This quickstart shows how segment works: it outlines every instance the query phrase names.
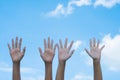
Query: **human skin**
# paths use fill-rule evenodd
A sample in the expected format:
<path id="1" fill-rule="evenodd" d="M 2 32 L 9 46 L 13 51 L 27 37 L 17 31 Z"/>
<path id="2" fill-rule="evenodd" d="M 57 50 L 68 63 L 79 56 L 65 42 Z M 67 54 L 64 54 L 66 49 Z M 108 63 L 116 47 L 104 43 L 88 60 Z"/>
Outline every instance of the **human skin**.
<path id="1" fill-rule="evenodd" d="M 13 64 L 13 74 L 11 75 L 13 75 L 12 79 L 15 80 L 21 80 L 20 71 L 20 63 L 25 53 L 26 49 L 26 48 L 25 46 L 21 52 L 22 39 L 21 37 L 19 41 L 18 42 L 18 38 L 17 36 L 15 41 L 15 43 L 13 38 L 12 40 L 12 48 L 9 43 L 8 46 L 10 54 Z"/>
<path id="2" fill-rule="evenodd" d="M 67 48 L 68 43 L 68 39 L 66 39 L 65 42 L 64 47 L 61 40 L 59 40 L 60 46 L 57 46 L 58 50 L 58 56 L 59 62 L 56 76 L 56 80 L 64 80 L 64 74 L 65 70 L 66 62 L 72 55 L 74 52 L 74 50 L 71 50 L 73 44 L 73 40 Z"/>
<path id="3" fill-rule="evenodd" d="M 101 57 L 101 52 L 105 46 L 104 44 L 100 49 L 99 46 L 100 42 L 99 39 L 97 43 L 95 38 L 94 38 L 90 40 L 90 50 L 86 49 L 85 50 L 87 53 L 93 60 L 94 74 L 94 80 L 102 80 L 103 78 L 102 77 L 102 73 L 100 61 Z"/>
<path id="4" fill-rule="evenodd" d="M 52 80 L 52 64 L 55 53 L 56 47 L 56 45 L 53 45 L 54 41 L 49 39 L 51 38 L 49 36 L 48 41 L 47 43 L 45 38 L 44 41 L 44 53 L 40 47 L 39 49 L 40 55 L 45 64 L 45 80 Z"/>

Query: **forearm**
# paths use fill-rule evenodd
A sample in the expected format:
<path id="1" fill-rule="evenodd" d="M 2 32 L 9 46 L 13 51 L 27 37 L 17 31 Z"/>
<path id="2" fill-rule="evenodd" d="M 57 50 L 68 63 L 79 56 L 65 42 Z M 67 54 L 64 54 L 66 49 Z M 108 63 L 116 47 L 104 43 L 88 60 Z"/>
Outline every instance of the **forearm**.
<path id="1" fill-rule="evenodd" d="M 66 62 L 59 62 L 58 69 L 57 71 L 56 80 L 64 80 L 64 78 L 65 66 Z"/>
<path id="2" fill-rule="evenodd" d="M 102 73 L 101 68 L 100 61 L 97 61 L 93 60 L 94 72 L 94 80 L 102 80 Z"/>
<path id="3" fill-rule="evenodd" d="M 13 63 L 13 80 L 21 80 L 20 73 L 20 63 Z"/>
<path id="4" fill-rule="evenodd" d="M 45 63 L 45 80 L 52 80 L 52 63 Z"/>

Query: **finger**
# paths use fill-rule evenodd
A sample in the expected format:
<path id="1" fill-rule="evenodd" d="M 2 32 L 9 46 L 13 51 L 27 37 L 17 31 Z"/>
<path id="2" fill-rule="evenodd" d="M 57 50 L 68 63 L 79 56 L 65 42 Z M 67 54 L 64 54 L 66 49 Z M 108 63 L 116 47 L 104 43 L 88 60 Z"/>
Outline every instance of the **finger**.
<path id="1" fill-rule="evenodd" d="M 8 45 L 9 51 L 11 51 L 11 48 L 9 44 Z"/>
<path id="2" fill-rule="evenodd" d="M 59 46 L 60 45 L 56 44 L 56 49 L 57 47 L 59 52 Z"/>
<path id="3" fill-rule="evenodd" d="M 97 48 L 99 48 L 100 40 L 98 40 L 97 44 Z"/>
<path id="4" fill-rule="evenodd" d="M 57 44 L 55 44 L 54 49 L 54 54 L 57 47 Z"/>
<path id="5" fill-rule="evenodd" d="M 105 46 L 104 44 L 100 49 L 102 51 Z"/>
<path id="6" fill-rule="evenodd" d="M 92 40 L 90 38 L 90 48 L 92 48 Z"/>
<path id="7" fill-rule="evenodd" d="M 96 40 L 97 39 L 93 38 L 93 46 L 96 47 Z"/>
<path id="8" fill-rule="evenodd" d="M 72 47 L 72 46 L 74 42 L 75 41 L 72 41 L 69 46 L 68 49 L 68 53 Z"/>
<path id="9" fill-rule="evenodd" d="M 44 51 L 47 47 L 46 42 L 46 39 L 44 39 Z"/>
<path id="10" fill-rule="evenodd" d="M 22 39 L 23 38 L 20 38 L 19 43 L 19 47 L 20 51 L 21 51 Z"/>
<path id="11" fill-rule="evenodd" d="M 12 48 L 13 50 L 15 46 L 14 45 L 14 39 L 12 39 Z"/>
<path id="12" fill-rule="evenodd" d="M 88 49 L 85 48 L 86 53 L 89 54 L 91 53 L 89 52 Z"/>
<path id="13" fill-rule="evenodd" d="M 64 48 L 67 48 L 67 45 L 68 39 L 66 38 L 64 46 Z"/>
<path id="14" fill-rule="evenodd" d="M 15 49 L 16 48 L 18 48 L 18 37 L 16 37 Z"/>
<path id="15" fill-rule="evenodd" d="M 24 47 L 22 53 L 25 54 L 26 48 L 27 47 Z"/>
<path id="16" fill-rule="evenodd" d="M 72 56 L 75 50 L 72 50 L 70 53 L 70 58 Z"/>
<path id="17" fill-rule="evenodd" d="M 50 48 L 50 37 L 48 37 L 48 48 Z"/>
<path id="18" fill-rule="evenodd" d="M 91 57 L 92 57 L 91 53 L 86 49 L 85 48 L 86 53 Z"/>
<path id="19" fill-rule="evenodd" d="M 51 49 L 53 49 L 53 45 L 54 41 L 52 39 L 51 44 Z"/>
<path id="20" fill-rule="evenodd" d="M 59 40 L 60 46 L 60 48 L 63 48 L 62 42 L 63 41 Z"/>
<path id="21" fill-rule="evenodd" d="M 40 56 L 42 56 L 42 50 L 43 49 L 39 48 Z"/>

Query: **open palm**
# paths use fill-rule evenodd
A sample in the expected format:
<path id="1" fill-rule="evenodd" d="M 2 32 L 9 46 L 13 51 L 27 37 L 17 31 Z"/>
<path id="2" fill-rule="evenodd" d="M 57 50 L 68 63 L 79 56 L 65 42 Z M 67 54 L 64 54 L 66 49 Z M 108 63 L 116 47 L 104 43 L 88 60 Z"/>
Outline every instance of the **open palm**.
<path id="1" fill-rule="evenodd" d="M 54 51 L 48 48 L 46 49 L 45 50 L 44 54 L 41 55 L 44 61 L 47 62 L 52 62 L 52 61 L 54 57 Z"/>
<path id="2" fill-rule="evenodd" d="M 13 61 L 16 62 L 18 62 L 23 58 L 24 54 L 23 52 L 20 52 L 19 48 L 14 48 L 16 49 L 12 49 L 10 53 Z"/>
<path id="3" fill-rule="evenodd" d="M 99 40 L 96 44 L 96 39 L 95 38 L 92 40 L 90 40 L 90 50 L 89 52 L 86 48 L 85 50 L 88 54 L 90 56 L 95 60 L 100 60 L 101 56 L 101 52 L 104 47 L 104 44 L 100 49 L 99 46 L 100 41 Z"/>
<path id="4" fill-rule="evenodd" d="M 67 48 L 67 45 L 68 39 L 65 40 L 64 48 L 61 40 L 59 41 L 60 45 L 60 47 L 58 47 L 58 53 L 59 61 L 65 61 L 71 57 L 74 52 L 74 50 L 70 51 L 73 44 L 73 40 Z"/>
<path id="5" fill-rule="evenodd" d="M 39 48 L 39 51 L 42 58 L 44 62 L 52 62 L 54 57 L 55 53 L 56 46 L 55 45 L 53 49 L 53 41 L 54 40 L 50 41 L 50 38 L 48 38 L 48 43 L 47 45 L 45 38 L 44 41 L 44 53 L 43 53 L 41 48 Z"/>
<path id="6" fill-rule="evenodd" d="M 12 41 L 12 49 L 8 43 L 8 46 L 13 63 L 14 62 L 20 62 L 24 55 L 25 51 L 26 48 L 24 46 L 22 53 L 20 49 L 21 49 L 22 39 L 20 39 L 19 43 L 18 41 L 18 37 L 16 37 L 16 41 L 15 44 L 13 38 Z"/>

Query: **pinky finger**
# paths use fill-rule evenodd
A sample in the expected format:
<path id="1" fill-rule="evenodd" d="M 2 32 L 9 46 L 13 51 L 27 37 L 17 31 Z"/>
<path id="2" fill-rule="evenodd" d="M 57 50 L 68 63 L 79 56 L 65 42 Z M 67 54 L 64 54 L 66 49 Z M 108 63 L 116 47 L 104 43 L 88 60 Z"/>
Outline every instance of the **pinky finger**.
<path id="1" fill-rule="evenodd" d="M 8 45 L 9 51 L 11 51 L 11 48 L 9 44 Z"/>
<path id="2" fill-rule="evenodd" d="M 59 52 L 59 46 L 60 45 L 56 44 L 56 49 L 57 47 Z"/>
<path id="3" fill-rule="evenodd" d="M 42 50 L 43 49 L 39 48 L 40 56 L 42 56 Z"/>
<path id="4" fill-rule="evenodd" d="M 86 53 L 90 54 L 90 52 L 85 48 Z"/>
<path id="5" fill-rule="evenodd" d="M 27 47 L 24 47 L 22 53 L 25 54 L 26 48 Z"/>
<path id="6" fill-rule="evenodd" d="M 72 56 L 75 50 L 72 50 L 70 53 L 70 58 Z"/>
<path id="7" fill-rule="evenodd" d="M 102 51 L 105 46 L 104 44 L 100 49 Z"/>
<path id="8" fill-rule="evenodd" d="M 57 44 L 55 44 L 54 49 L 54 53 L 55 53 L 57 46 Z"/>

